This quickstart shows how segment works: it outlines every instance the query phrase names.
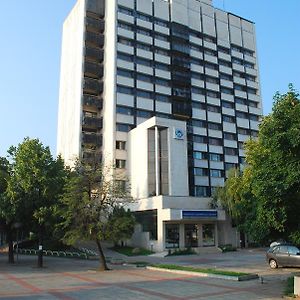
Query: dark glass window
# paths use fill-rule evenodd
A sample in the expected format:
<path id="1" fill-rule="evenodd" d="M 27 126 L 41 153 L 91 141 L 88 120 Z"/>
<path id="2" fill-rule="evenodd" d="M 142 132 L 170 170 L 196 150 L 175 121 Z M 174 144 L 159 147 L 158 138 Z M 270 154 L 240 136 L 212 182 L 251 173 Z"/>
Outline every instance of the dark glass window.
<path id="1" fill-rule="evenodd" d="M 128 107 L 118 106 L 116 108 L 116 113 L 128 115 L 133 115 L 133 109 Z"/>

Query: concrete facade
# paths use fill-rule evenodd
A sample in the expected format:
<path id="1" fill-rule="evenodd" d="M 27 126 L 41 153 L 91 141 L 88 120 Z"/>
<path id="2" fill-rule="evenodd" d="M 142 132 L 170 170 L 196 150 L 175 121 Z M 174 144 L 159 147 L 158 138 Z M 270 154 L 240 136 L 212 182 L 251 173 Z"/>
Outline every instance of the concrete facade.
<path id="1" fill-rule="evenodd" d="M 240 244 L 238 235 L 223 211 L 210 210 L 210 199 L 216 188 L 223 185 L 228 171 L 232 167 L 243 168 L 245 154 L 242 145 L 247 139 L 256 137 L 262 109 L 254 23 L 249 20 L 215 8 L 211 0 L 79 0 L 64 24 L 61 75 L 58 134 L 58 151 L 69 165 L 77 158 L 102 160 L 105 165 L 115 165 L 116 178 L 124 184 L 128 178 L 133 198 L 137 199 L 137 205 L 131 206 L 140 222 L 132 242 L 159 251 L 171 247 L 184 248 L 189 247 L 216 246 L 220 243 Z M 162 208 L 162 203 L 168 203 L 168 207 Z"/>

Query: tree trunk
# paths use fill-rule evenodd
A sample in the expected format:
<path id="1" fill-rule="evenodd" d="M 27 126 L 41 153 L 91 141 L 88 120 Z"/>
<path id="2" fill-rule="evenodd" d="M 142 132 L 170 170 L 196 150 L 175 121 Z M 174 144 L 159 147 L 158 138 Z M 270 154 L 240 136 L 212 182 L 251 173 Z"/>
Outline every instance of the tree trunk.
<path id="1" fill-rule="evenodd" d="M 98 248 L 99 254 L 99 260 L 100 264 L 98 269 L 100 270 L 98 271 L 105 271 L 110 269 L 108 267 L 106 261 L 101 245 L 100 241 L 97 239 L 96 238 L 96 243 Z"/>
<path id="2" fill-rule="evenodd" d="M 43 266 L 43 225 L 40 224 L 39 227 L 39 233 L 38 248 L 39 246 L 38 251 L 38 257 L 37 266 L 38 268 L 42 268 Z"/>
<path id="3" fill-rule="evenodd" d="M 7 234 L 8 250 L 8 263 L 13 264 L 14 262 L 14 258 L 13 243 L 12 230 L 10 225 L 8 225 L 7 228 Z"/>

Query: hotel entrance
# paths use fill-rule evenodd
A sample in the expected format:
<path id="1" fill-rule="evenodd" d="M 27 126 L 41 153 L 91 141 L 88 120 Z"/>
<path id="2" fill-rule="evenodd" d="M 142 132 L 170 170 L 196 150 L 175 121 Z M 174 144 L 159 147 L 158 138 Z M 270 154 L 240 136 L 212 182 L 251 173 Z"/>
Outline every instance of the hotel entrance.
<path id="1" fill-rule="evenodd" d="M 184 229 L 185 243 L 185 247 L 187 248 L 198 247 L 198 232 L 199 232 L 197 224 L 184 224 Z"/>

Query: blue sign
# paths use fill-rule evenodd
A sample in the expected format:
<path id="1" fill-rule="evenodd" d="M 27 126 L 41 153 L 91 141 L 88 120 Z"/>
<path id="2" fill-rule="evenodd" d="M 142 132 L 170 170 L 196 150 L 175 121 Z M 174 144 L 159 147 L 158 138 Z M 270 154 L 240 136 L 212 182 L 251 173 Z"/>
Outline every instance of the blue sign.
<path id="1" fill-rule="evenodd" d="M 198 219 L 217 218 L 218 216 L 218 214 L 216 210 L 183 210 L 182 213 L 182 218 L 185 219 Z"/>
<path id="2" fill-rule="evenodd" d="M 183 140 L 184 138 L 184 131 L 181 129 L 175 128 L 174 131 L 174 138 L 176 139 Z"/>

